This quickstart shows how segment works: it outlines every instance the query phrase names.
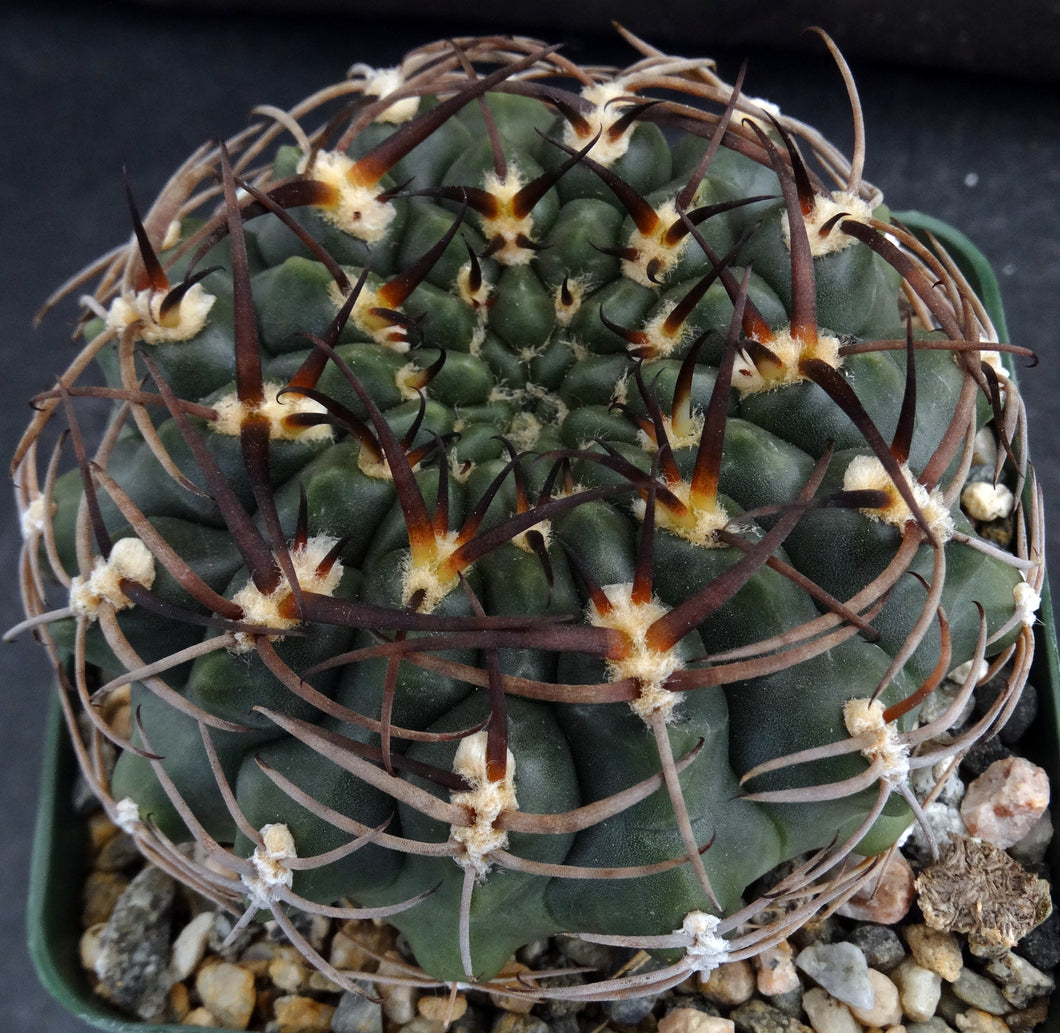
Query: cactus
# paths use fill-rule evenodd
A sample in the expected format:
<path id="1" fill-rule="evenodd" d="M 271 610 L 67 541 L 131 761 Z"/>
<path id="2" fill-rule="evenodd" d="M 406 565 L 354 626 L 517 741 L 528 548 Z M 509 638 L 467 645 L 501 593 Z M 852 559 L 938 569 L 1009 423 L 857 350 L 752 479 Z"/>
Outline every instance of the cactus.
<path id="1" fill-rule="evenodd" d="M 850 162 L 815 131 L 719 79 L 709 61 L 669 58 L 629 36 L 642 58 L 623 71 L 580 67 L 536 41 L 502 37 L 438 42 L 383 73 L 363 66 L 288 112 L 263 107 L 252 129 L 193 154 L 143 217 L 129 195 L 133 239 L 86 271 L 82 352 L 36 406 L 14 464 L 25 534 L 21 579 L 28 620 L 51 653 L 79 763 L 106 809 L 151 859 L 236 916 L 273 919 L 332 979 L 354 987 L 301 937 L 291 913 L 389 918 L 415 955 L 402 977 L 486 986 L 520 945 L 557 932 L 648 948 L 662 959 L 651 974 L 554 987 L 530 974 L 517 993 L 602 997 L 658 990 L 728 959 L 748 958 L 856 891 L 920 810 L 906 776 L 959 753 L 1004 722 L 1026 678 L 1042 564 L 1039 501 L 1026 454 L 1023 408 L 989 317 L 950 258 L 893 219 L 863 176 L 862 132 Z M 991 543 L 961 511 L 958 499 L 985 435 L 999 446 L 984 480 L 1014 489 L 1018 530 L 1012 551 Z M 945 738 L 980 677 L 1007 662 L 1010 676 L 993 709 Z M 131 729 L 107 721 L 107 703 L 130 696 Z M 951 702 L 924 719 L 921 704 L 946 690 Z M 857 114 L 850 71 L 831 48 Z"/>

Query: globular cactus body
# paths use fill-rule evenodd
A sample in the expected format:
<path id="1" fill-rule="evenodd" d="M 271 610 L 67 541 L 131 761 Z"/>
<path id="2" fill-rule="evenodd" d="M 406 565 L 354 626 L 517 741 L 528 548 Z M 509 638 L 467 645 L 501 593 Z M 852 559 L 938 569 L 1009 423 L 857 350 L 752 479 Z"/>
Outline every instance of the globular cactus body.
<path id="1" fill-rule="evenodd" d="M 1018 391 L 997 363 L 991 323 L 952 265 L 888 220 L 877 193 L 816 133 L 745 99 L 703 63 L 650 55 L 620 74 L 579 68 L 536 43 L 496 38 L 425 47 L 388 80 L 364 73 L 191 162 L 137 227 L 136 243 L 107 265 L 89 312 L 84 358 L 46 395 L 16 462 L 24 508 L 44 516 L 29 528 L 22 581 L 28 609 L 56 657 L 65 697 L 93 720 L 77 741 L 86 773 L 147 854 L 237 913 L 270 912 L 297 940 L 289 909 L 390 916 L 430 978 L 488 981 L 520 945 L 560 931 L 659 948 L 670 961 L 650 986 L 756 951 L 853 889 L 911 819 L 907 771 L 959 750 L 1004 719 L 1030 664 L 1029 606 L 1041 578 L 1034 512 L 1012 555 L 981 541 L 956 504 L 980 429 L 989 423 L 1018 492 L 1027 476 Z M 993 710 L 944 749 L 917 719 L 919 704 L 962 664 L 957 709 L 973 688 L 983 657 L 1015 658 L 1007 689 Z M 50 419 L 66 413 L 75 470 L 38 476 L 33 457 Z M 135 723 L 128 741 L 99 718 L 96 706 L 129 681 Z M 758 901 L 745 895 L 754 880 L 798 857 L 794 873 Z M 106 433 L 89 443 L 82 410 L 113 405 Z M 338 104 L 339 115 L 308 134 L 300 122 Z M 192 838 L 213 863 L 199 865 L 174 845 Z M 68 603 L 48 610 L 49 577 L 66 586 Z M 104 371 L 106 388 L 81 383 L 89 359 Z M 618 980 L 587 992 L 605 994 L 646 988 Z M 838 179 L 830 191 L 800 147 Z M 271 166 L 253 166 L 287 132 Z M 119 746 L 112 772 L 101 746 Z"/>

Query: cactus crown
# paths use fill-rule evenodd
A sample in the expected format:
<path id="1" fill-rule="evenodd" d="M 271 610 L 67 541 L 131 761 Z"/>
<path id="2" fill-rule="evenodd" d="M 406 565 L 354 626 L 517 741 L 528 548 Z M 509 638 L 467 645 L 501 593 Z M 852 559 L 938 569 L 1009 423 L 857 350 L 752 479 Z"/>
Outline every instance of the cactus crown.
<path id="1" fill-rule="evenodd" d="M 863 141 L 850 163 L 814 131 L 722 82 L 710 62 L 669 58 L 634 40 L 643 57 L 624 71 L 580 67 L 533 40 L 494 37 L 428 45 L 385 74 L 364 67 L 288 112 L 263 107 L 252 129 L 193 155 L 143 218 L 129 197 L 135 240 L 88 271 L 100 281 L 85 303 L 84 350 L 37 406 L 14 463 L 26 534 L 21 581 L 29 618 L 53 655 L 82 767 L 106 807 L 152 859 L 247 921 L 265 911 L 308 953 L 290 912 L 391 918 L 429 978 L 486 984 L 520 944 L 557 931 L 661 951 L 665 963 L 650 975 L 555 987 L 531 976 L 520 992 L 577 997 L 646 992 L 765 948 L 854 891 L 919 809 L 906 775 L 957 753 L 1004 720 L 1025 679 L 1033 645 L 1026 603 L 1041 584 L 1040 520 L 1026 460 L 1020 395 L 995 357 L 1004 348 L 954 263 L 893 222 L 862 175 Z M 982 540 L 956 504 L 985 426 L 999 445 L 991 475 L 1029 501 L 1013 553 Z M 940 739 L 973 690 L 984 658 L 1013 672 L 994 709 L 947 740 Z M 130 686 L 133 720 L 127 733 L 103 718 L 101 704 Z M 920 720 L 919 705 L 965 664 L 942 716 Z M 784 861 L 789 872 L 761 897 L 747 888 Z M 66 427 L 40 470 L 47 430 Z M 102 435 L 88 433 L 101 406 L 110 415 Z"/>

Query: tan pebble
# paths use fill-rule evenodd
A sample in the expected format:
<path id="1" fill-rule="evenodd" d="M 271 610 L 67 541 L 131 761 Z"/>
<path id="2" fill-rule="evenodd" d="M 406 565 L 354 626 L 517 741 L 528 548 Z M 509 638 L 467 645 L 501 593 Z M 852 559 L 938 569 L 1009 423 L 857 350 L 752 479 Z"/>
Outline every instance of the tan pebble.
<path id="1" fill-rule="evenodd" d="M 238 964 L 248 971 L 257 979 L 267 979 L 271 963 L 271 959 L 263 959 L 248 958 L 240 957 Z"/>
<path id="2" fill-rule="evenodd" d="M 716 1003 L 729 1006 L 735 1006 L 743 1003 L 751 997 L 755 989 L 755 974 L 749 962 L 743 960 L 721 964 L 714 969 L 705 980 L 701 980 L 701 992 L 708 999 Z"/>
<path id="3" fill-rule="evenodd" d="M 330 949 L 329 963 L 337 969 L 351 971 L 364 970 L 370 961 L 369 957 L 355 939 L 340 929 L 333 936 Z"/>
<path id="4" fill-rule="evenodd" d="M 256 993 L 255 1008 L 251 1023 L 256 1026 L 259 1020 L 273 1013 L 275 1001 L 280 997 L 287 996 L 271 986 L 261 986 L 256 980 Z"/>
<path id="5" fill-rule="evenodd" d="M 209 1010 L 201 1006 L 194 1009 L 185 1016 L 180 1024 L 193 1027 L 217 1027 L 219 1020 L 209 1012 Z"/>
<path id="6" fill-rule="evenodd" d="M 110 839 L 118 833 L 119 829 L 109 818 L 103 810 L 95 811 L 86 819 L 86 823 L 89 839 L 89 847 L 91 851 L 96 852 L 100 851 Z"/>
<path id="7" fill-rule="evenodd" d="M 311 920 L 307 938 L 310 944 L 318 953 L 323 951 L 327 940 L 332 930 L 332 920 L 326 915 L 314 915 Z"/>
<path id="8" fill-rule="evenodd" d="M 182 982 L 176 982 L 170 987 L 166 1010 L 166 1021 L 171 1022 L 181 1023 L 191 1010 L 190 997 L 186 984 Z"/>
<path id="9" fill-rule="evenodd" d="M 142 858 L 132 837 L 122 831 L 110 836 L 99 851 L 94 866 L 95 870 L 118 872 L 135 866 Z"/>
<path id="10" fill-rule="evenodd" d="M 514 994 L 510 995 L 499 995 L 494 998 L 496 1007 L 500 1010 L 518 1015 L 529 1014 L 535 1003 L 535 999 L 529 995 Z M 517 977 L 522 974 L 529 973 L 533 970 L 528 965 L 512 960 L 505 964 L 496 980 L 506 980 L 514 987 L 520 986 Z"/>
<path id="11" fill-rule="evenodd" d="M 82 928 L 87 928 L 100 923 L 105 923 L 110 917 L 119 898 L 129 884 L 129 879 L 118 873 L 92 871 L 86 878 L 83 891 Z"/>
<path id="12" fill-rule="evenodd" d="M 799 976 L 794 964 L 794 950 L 787 940 L 783 940 L 761 952 L 754 960 L 757 970 L 756 983 L 758 992 L 764 996 L 769 997 L 787 993 L 796 989 L 800 986 Z"/>
<path id="13" fill-rule="evenodd" d="M 302 958 L 295 948 L 286 946 L 279 950 L 268 966 L 267 974 L 270 981 L 277 988 L 291 994 L 297 993 L 303 986 L 307 977 L 307 970 Z"/>
<path id="14" fill-rule="evenodd" d="M 955 1018 L 955 1024 L 960 1033 L 1009 1033 L 1009 1026 L 1000 1018 L 979 1009 L 972 1008 L 962 1013 L 958 1013 Z"/>
<path id="15" fill-rule="evenodd" d="M 121 739 L 129 739 L 132 733 L 131 710 L 131 684 L 126 684 L 116 688 L 107 695 L 102 703 L 100 716 Z"/>
<path id="16" fill-rule="evenodd" d="M 443 996 L 426 994 L 419 999 L 417 1009 L 420 1015 L 428 1019 L 435 1020 L 446 1024 L 462 1017 L 467 1009 L 467 998 L 461 993 L 452 998 L 447 995 Z"/>
<path id="17" fill-rule="evenodd" d="M 345 937 L 360 945 L 365 952 L 372 952 L 368 956 L 374 965 L 376 959 L 394 950 L 397 936 L 395 929 L 387 923 L 362 920 L 351 920 L 343 925 L 339 931 Z"/>
<path id="18" fill-rule="evenodd" d="M 392 1023 L 403 1026 L 412 1021 L 416 1013 L 417 990 L 411 986 L 400 984 L 383 984 L 378 987 L 378 993 L 382 1000 L 383 1013 Z M 405 974 L 406 965 L 397 958 L 394 963 L 386 961 L 379 964 L 378 971 L 380 975 L 390 975 Z"/>
<path id="19" fill-rule="evenodd" d="M 86 929 L 79 940 L 79 954 L 82 967 L 89 971 L 93 971 L 101 949 L 100 939 L 103 932 L 106 927 L 106 923 L 98 923 Z"/>
<path id="20" fill-rule="evenodd" d="M 1042 997 L 1027 1007 L 1010 1013 L 1006 1017 L 1006 1021 L 1012 1033 L 1024 1033 L 1045 1022 L 1048 1017 L 1050 1008 L 1050 997 Z"/>
<path id="21" fill-rule="evenodd" d="M 328 1033 L 335 1010 L 335 1007 L 304 996 L 288 995 L 277 998 L 274 1005 L 274 1014 L 278 1033 Z"/>
<path id="22" fill-rule="evenodd" d="M 867 974 L 874 993 L 873 1005 L 869 1008 L 861 1008 L 851 1005 L 850 1010 L 856 1019 L 866 1026 L 883 1028 L 893 1026 L 901 1022 L 902 1014 L 898 988 L 885 974 L 870 968 Z"/>
<path id="23" fill-rule="evenodd" d="M 819 987 L 813 987 L 804 994 L 802 1004 L 812 1028 L 818 1033 L 862 1033 L 849 1007 Z"/>
<path id="24" fill-rule="evenodd" d="M 446 1027 L 442 1021 L 428 1018 L 421 1015 L 416 1015 L 413 1020 L 402 1027 L 401 1033 L 444 1033 Z M 495 1027 L 491 1033 L 497 1033 L 498 1027 Z"/>
<path id="25" fill-rule="evenodd" d="M 307 985 L 308 989 L 312 991 L 341 994 L 345 989 L 322 973 L 314 969 L 309 974 Z"/>
<path id="26" fill-rule="evenodd" d="M 895 925 L 907 914 L 915 895 L 915 876 L 909 863 L 898 851 L 894 851 L 878 873 L 874 874 L 872 878 L 838 910 L 838 914 L 852 919 L 886 925 Z"/>
<path id="27" fill-rule="evenodd" d="M 697 1009 L 689 1008 L 676 1008 L 658 1020 L 658 1033 L 734 1033 L 735 1025 L 733 1020 L 709 1015 Z"/>
<path id="28" fill-rule="evenodd" d="M 951 933 L 945 931 L 933 929 L 924 924 L 915 924 L 905 927 L 902 931 L 911 952 L 917 963 L 936 973 L 948 982 L 954 982 L 958 977 L 963 967 L 963 956 L 959 940 Z"/>
<path id="29" fill-rule="evenodd" d="M 244 967 L 224 961 L 202 967 L 196 978 L 195 986 L 203 1005 L 215 1016 L 218 1023 L 226 1028 L 241 1030 L 246 1029 L 256 1002 L 253 973 Z"/>

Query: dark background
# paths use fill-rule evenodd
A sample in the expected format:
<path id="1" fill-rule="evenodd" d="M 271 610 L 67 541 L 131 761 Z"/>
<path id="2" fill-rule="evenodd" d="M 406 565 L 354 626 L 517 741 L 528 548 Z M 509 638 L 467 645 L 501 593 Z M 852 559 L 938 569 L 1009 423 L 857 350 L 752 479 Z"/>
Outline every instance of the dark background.
<path id="1" fill-rule="evenodd" d="M 52 287 L 129 233 L 121 182 L 123 165 L 145 207 L 171 170 L 204 139 L 240 130 L 255 102 L 289 106 L 361 60 L 385 68 L 412 46 L 454 33 L 516 31 L 566 43 L 566 55 L 586 62 L 627 64 L 634 57 L 608 28 L 612 16 L 663 49 L 686 56 L 713 55 L 730 81 L 749 56 L 748 93 L 774 100 L 848 149 L 852 136 L 844 89 L 820 42 L 800 30 L 818 23 L 838 38 L 857 76 L 868 127 L 866 178 L 880 186 L 892 208 L 919 208 L 961 227 L 982 249 L 998 271 L 1013 341 L 1036 350 L 1041 363 L 1021 371 L 1038 471 L 1047 495 L 1059 500 L 1058 420 L 1060 306 L 1060 2 L 1040 0 L 985 4 L 921 0 L 762 2 L 578 3 L 557 0 L 478 2 L 474 14 L 443 23 L 431 15 L 441 4 L 320 0 L 316 3 L 178 4 L 45 3 L 0 10 L 0 243 L 0 451 L 7 459 L 29 414 L 24 399 L 47 386 L 69 360 L 74 305 L 65 306 L 34 331 L 31 318 Z M 39 989 L 24 946 L 23 915 L 44 719 L 51 684 L 42 657 L 29 639 L 0 647 L 0 874 L 0 1028 L 7 1033 L 65 1033 L 83 1029 Z M 13 505 L 0 510 L 1 627 L 20 619 L 15 570 L 18 534 Z M 1050 531 L 1060 532 L 1060 508 L 1049 517 Z"/>

